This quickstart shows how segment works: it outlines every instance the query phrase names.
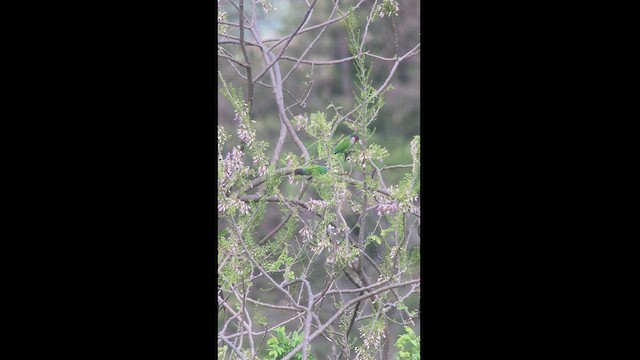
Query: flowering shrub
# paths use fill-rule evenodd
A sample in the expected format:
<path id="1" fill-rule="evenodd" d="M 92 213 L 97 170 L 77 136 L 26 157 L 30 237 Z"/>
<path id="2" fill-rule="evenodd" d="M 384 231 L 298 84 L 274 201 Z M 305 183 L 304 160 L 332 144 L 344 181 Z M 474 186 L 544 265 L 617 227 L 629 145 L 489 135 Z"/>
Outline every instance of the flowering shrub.
<path id="1" fill-rule="evenodd" d="M 219 20 L 229 24 L 219 31 L 219 57 L 230 65 L 239 78 L 227 79 L 219 72 L 220 90 L 233 111 L 233 119 L 227 127 L 217 125 L 218 181 L 217 185 L 218 235 L 218 355 L 224 359 L 306 360 L 315 358 L 371 359 L 397 357 L 415 359 L 417 338 L 411 329 L 420 320 L 416 309 L 420 288 L 419 261 L 420 187 L 420 136 L 401 146 L 412 155 L 408 164 L 390 163 L 390 150 L 375 141 L 375 124 L 387 93 L 392 91 L 389 81 L 404 59 L 417 54 L 418 46 L 403 55 L 396 53 L 395 64 L 383 85 L 375 84 L 371 78 L 372 64 L 367 62 L 366 35 L 373 17 L 397 16 L 399 8 L 396 0 L 382 0 L 360 10 L 371 14 L 364 25 L 355 8 L 343 10 L 338 2 L 332 4 L 341 21 L 328 20 L 323 26 L 345 26 L 348 42 L 354 73 L 353 108 L 347 111 L 328 102 L 324 108 L 309 107 L 308 112 L 292 112 L 295 105 L 307 110 L 306 98 L 312 96 L 313 72 L 308 75 L 308 92 L 299 99 L 283 87 L 287 76 L 278 64 L 283 60 L 294 61 L 286 52 L 289 40 L 301 33 L 306 20 L 290 35 L 281 38 L 280 48 L 263 39 L 256 23 L 277 11 L 268 0 L 241 0 L 226 12 L 219 11 Z M 258 122 L 264 119 L 252 109 L 256 85 L 271 89 L 281 128 L 277 140 L 260 131 Z M 401 336 L 395 333 L 394 323 L 409 329 Z M 391 184 L 386 174 L 403 171 Z M 235 10 L 242 21 L 227 20 Z M 348 139 L 349 144 L 335 149 L 341 139 Z M 296 146 L 294 152 L 284 146 L 285 140 Z M 256 63 L 252 55 L 258 54 L 265 63 Z M 308 4 L 309 15 L 317 2 L 312 0 Z"/>

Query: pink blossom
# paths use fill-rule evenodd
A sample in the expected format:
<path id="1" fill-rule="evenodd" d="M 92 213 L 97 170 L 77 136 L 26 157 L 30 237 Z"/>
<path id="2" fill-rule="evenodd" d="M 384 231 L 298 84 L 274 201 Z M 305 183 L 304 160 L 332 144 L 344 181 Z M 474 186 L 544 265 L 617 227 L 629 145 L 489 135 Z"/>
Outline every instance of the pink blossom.
<path id="1" fill-rule="evenodd" d="M 255 140 L 255 132 L 250 130 L 244 123 L 240 123 L 240 124 L 238 128 L 238 135 L 240 139 L 243 143 L 250 144 Z"/>
<path id="2" fill-rule="evenodd" d="M 295 115 L 294 119 L 296 122 L 297 127 L 297 131 L 300 131 L 303 126 L 307 124 L 308 119 L 304 115 L 300 114 L 296 116 Z"/>
<path id="3" fill-rule="evenodd" d="M 258 170 L 258 174 L 259 176 L 263 176 L 266 172 L 267 170 L 267 166 L 265 165 L 261 165 L 263 166 L 260 166 Z"/>
<path id="4" fill-rule="evenodd" d="M 327 207 L 328 203 L 325 201 L 320 200 L 310 199 L 307 203 L 308 208 L 310 211 L 317 212 L 317 210 L 323 209 Z"/>
<path id="5" fill-rule="evenodd" d="M 395 212 L 398 211 L 399 207 L 399 203 L 397 201 L 393 201 L 391 202 L 378 204 L 377 209 L 378 211 L 378 215 L 386 214 L 390 214 Z"/>
<path id="6" fill-rule="evenodd" d="M 241 213 L 245 214 L 249 214 L 249 208 L 246 202 L 236 200 L 238 203 L 238 208 Z"/>
<path id="7" fill-rule="evenodd" d="M 222 182 L 226 182 L 226 179 L 232 177 L 235 173 L 239 171 L 244 167 L 244 163 L 242 158 L 244 154 L 242 151 L 234 147 L 231 152 L 227 154 L 223 163 L 224 173 L 225 177 Z"/>

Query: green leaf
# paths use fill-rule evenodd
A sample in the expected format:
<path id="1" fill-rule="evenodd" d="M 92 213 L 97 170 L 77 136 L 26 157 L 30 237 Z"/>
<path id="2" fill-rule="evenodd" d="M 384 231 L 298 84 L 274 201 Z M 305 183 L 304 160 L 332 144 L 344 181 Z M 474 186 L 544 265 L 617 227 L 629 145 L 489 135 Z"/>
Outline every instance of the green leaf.
<path id="1" fill-rule="evenodd" d="M 381 244 L 382 241 L 380 237 L 376 235 L 372 234 L 368 236 L 367 239 L 370 239 L 372 241 L 378 243 L 376 244 Z"/>

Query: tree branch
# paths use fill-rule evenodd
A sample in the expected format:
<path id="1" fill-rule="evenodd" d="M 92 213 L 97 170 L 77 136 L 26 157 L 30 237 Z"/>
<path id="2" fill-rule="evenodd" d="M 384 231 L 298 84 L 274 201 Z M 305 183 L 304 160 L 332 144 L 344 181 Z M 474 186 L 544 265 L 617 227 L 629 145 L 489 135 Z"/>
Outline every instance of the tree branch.
<path id="1" fill-rule="evenodd" d="M 250 60 L 247 51 L 245 44 L 244 33 L 244 25 L 243 21 L 244 13 L 244 0 L 239 0 L 239 25 L 240 29 L 239 38 L 241 48 L 246 64 L 245 68 L 247 73 L 248 91 L 247 98 L 247 102 L 249 110 L 249 115 L 251 119 L 253 101 L 254 83 L 255 81 L 252 80 L 252 69 Z"/>
<path id="2" fill-rule="evenodd" d="M 403 287 L 409 285 L 420 282 L 420 279 L 415 279 L 400 283 L 389 285 L 385 287 L 377 289 L 371 292 L 355 298 L 349 301 L 340 309 L 317 330 L 310 335 L 310 341 L 317 337 L 322 333 L 350 307 L 354 305 L 360 301 L 371 297 L 379 293 L 395 288 Z M 293 349 L 285 356 L 280 360 L 290 360 L 295 354 L 301 350 L 303 344 L 300 344 Z"/>
<path id="3" fill-rule="evenodd" d="M 315 5 L 318 0 L 314 0 L 310 7 L 308 9 L 303 19 L 293 32 L 293 33 L 286 37 L 285 44 L 278 55 L 273 59 L 267 63 L 266 67 L 259 73 L 256 76 L 253 80 L 254 82 L 260 79 L 273 65 L 277 63 L 278 59 L 283 55 L 286 49 L 295 35 L 300 31 L 301 27 L 305 24 Z M 267 53 L 270 53 L 273 48 L 279 44 L 276 44 L 267 50 Z"/>
<path id="4" fill-rule="evenodd" d="M 323 34 L 328 26 L 328 25 L 324 26 L 320 32 L 308 46 L 300 57 L 300 58 L 296 63 L 285 76 L 282 81 L 284 84 L 289 77 L 296 69 L 300 63 L 301 61 L 315 44 Z M 339 3 L 339 0 L 337 0 L 334 4 L 334 6 L 329 16 L 329 20 L 332 17 Z"/>

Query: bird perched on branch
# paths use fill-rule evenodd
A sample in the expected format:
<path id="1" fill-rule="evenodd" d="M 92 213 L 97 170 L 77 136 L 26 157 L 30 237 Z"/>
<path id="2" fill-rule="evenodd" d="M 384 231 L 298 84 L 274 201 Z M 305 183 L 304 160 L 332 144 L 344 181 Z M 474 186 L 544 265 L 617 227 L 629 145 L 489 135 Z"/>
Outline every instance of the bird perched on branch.
<path id="1" fill-rule="evenodd" d="M 358 142 L 362 143 L 358 135 L 354 134 L 350 134 L 346 137 L 340 141 L 336 145 L 334 149 L 334 154 L 338 154 L 343 153 L 345 156 L 345 160 L 347 157 L 348 151 L 352 148 L 355 143 Z"/>
<path id="2" fill-rule="evenodd" d="M 307 175 L 314 176 L 323 174 L 327 173 L 329 169 L 325 166 L 319 165 L 308 165 L 308 166 L 300 168 L 294 170 L 294 174 L 299 175 Z"/>

